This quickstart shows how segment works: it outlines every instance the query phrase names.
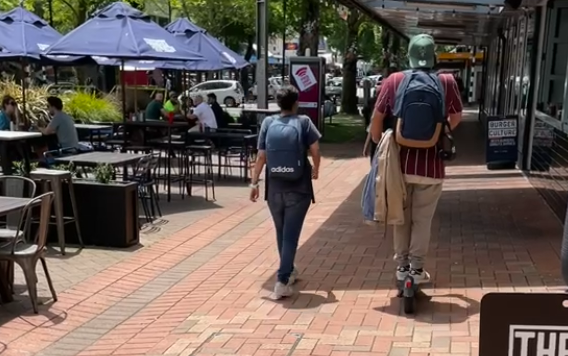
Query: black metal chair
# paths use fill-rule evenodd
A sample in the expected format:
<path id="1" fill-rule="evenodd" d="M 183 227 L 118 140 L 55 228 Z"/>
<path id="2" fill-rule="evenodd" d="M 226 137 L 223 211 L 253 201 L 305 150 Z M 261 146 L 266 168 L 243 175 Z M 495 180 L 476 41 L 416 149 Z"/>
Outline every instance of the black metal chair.
<path id="1" fill-rule="evenodd" d="M 158 156 L 152 155 L 140 159 L 135 168 L 134 175 L 128 179 L 138 183 L 138 197 L 142 206 L 145 216 L 147 222 L 152 222 L 156 217 L 156 211 L 161 218 L 162 214 L 159 203 L 159 197 L 156 189 L 156 182 L 154 179 L 154 172 L 158 166 Z"/>

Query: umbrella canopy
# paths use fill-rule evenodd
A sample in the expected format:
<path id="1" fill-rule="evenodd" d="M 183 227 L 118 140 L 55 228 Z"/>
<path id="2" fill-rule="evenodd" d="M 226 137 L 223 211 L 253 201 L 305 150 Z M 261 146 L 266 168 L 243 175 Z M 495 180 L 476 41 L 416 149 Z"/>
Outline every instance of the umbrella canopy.
<path id="1" fill-rule="evenodd" d="M 228 48 L 216 39 L 205 33 L 200 32 L 194 34 L 184 41 L 185 46 L 191 50 L 200 53 L 205 59 L 201 61 L 189 62 L 161 61 L 147 61 L 143 60 L 133 61 L 126 61 L 124 65 L 142 70 L 151 70 L 156 68 L 185 70 L 196 71 L 212 71 L 232 69 L 240 69 L 250 64 L 244 58 Z M 100 65 L 120 65 L 120 61 L 114 59 L 97 57 L 92 58 Z M 178 36 L 178 38 L 186 38 L 185 34 L 184 36 Z"/>
<path id="2" fill-rule="evenodd" d="M 188 35 L 188 37 L 196 33 L 205 33 L 206 30 L 196 25 L 187 19 L 185 18 L 179 18 L 168 24 L 165 28 L 168 32 L 176 34 L 184 34 Z"/>
<path id="3" fill-rule="evenodd" d="M 52 55 L 100 56 L 113 58 L 132 59 L 164 59 L 178 61 L 200 61 L 203 56 L 189 50 L 179 39 L 150 20 L 150 18 L 142 12 L 123 2 L 116 2 L 104 8 L 98 12 L 89 20 L 62 38 L 47 49 L 46 54 Z"/>
<path id="4" fill-rule="evenodd" d="M 227 47 L 215 38 L 206 33 L 200 33 L 196 33 L 183 42 L 190 48 L 202 54 L 205 60 L 201 62 L 187 63 L 186 67 L 188 70 L 205 71 L 211 71 L 227 69 L 240 69 L 250 64 L 245 59 Z"/>
<path id="5" fill-rule="evenodd" d="M 43 19 L 21 7 L 17 7 L 8 12 L 0 14 L 0 46 L 2 50 L 0 57 L 4 59 L 10 59 L 27 58 L 40 59 L 40 57 L 49 46 L 63 37 Z"/>

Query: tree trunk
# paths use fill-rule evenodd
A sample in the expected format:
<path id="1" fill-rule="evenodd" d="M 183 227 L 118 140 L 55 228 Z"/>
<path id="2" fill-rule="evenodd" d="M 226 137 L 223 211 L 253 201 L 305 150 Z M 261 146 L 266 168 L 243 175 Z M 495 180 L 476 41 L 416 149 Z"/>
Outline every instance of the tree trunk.
<path id="1" fill-rule="evenodd" d="M 341 111 L 348 114 L 358 114 L 357 82 L 356 84 L 358 55 L 357 50 L 359 29 L 361 22 L 362 16 L 357 10 L 351 10 L 348 16 L 347 21 L 346 49 L 343 58 L 343 79 L 342 86 Z"/>
<path id="2" fill-rule="evenodd" d="M 320 6 L 318 0 L 302 0 L 303 2 L 305 11 L 304 12 L 300 33 L 298 56 L 306 56 L 306 49 L 310 49 L 310 56 L 318 56 L 319 38 L 319 14 Z"/>

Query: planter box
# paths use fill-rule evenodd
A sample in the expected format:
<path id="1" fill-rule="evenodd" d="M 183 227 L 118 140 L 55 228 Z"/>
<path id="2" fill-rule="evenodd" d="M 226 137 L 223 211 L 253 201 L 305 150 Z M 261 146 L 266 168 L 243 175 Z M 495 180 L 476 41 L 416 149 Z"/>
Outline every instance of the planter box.
<path id="1" fill-rule="evenodd" d="M 112 182 L 108 184 L 104 184 L 88 180 L 74 179 L 73 183 L 77 205 L 79 223 L 84 244 L 88 246 L 115 247 L 128 247 L 139 243 L 138 204 L 138 184 L 134 182 Z M 65 221 L 65 236 L 66 244 L 79 244 L 74 221 Z M 67 218 L 73 216 L 67 183 L 62 185 L 64 213 Z M 49 230 L 48 241 L 53 244 L 57 244 L 57 229 L 54 223 Z"/>

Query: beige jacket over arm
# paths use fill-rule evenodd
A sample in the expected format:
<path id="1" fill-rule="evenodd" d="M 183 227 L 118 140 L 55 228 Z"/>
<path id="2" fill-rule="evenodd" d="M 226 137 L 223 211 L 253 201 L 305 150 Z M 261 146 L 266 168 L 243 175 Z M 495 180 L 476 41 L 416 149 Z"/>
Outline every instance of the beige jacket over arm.
<path id="1" fill-rule="evenodd" d="M 378 174 L 376 180 L 375 219 L 388 225 L 400 225 L 404 224 L 404 205 L 406 198 L 406 184 L 401 169 L 399 153 L 399 148 L 395 140 L 393 131 L 389 128 L 383 135 L 377 149 L 378 161 Z"/>

